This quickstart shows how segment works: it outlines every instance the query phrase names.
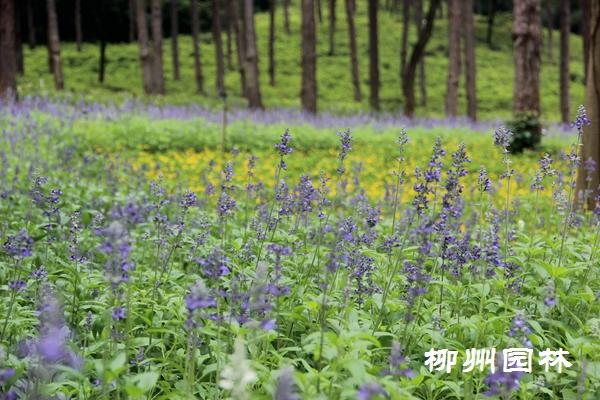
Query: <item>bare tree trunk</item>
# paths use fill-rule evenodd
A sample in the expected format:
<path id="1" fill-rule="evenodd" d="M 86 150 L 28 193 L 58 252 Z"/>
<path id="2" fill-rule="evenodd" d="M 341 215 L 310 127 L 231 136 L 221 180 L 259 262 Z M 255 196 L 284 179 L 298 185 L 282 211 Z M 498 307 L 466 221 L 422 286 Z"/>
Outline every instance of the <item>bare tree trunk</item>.
<path id="1" fill-rule="evenodd" d="M 220 0 L 212 0 L 212 32 L 215 49 L 216 80 L 216 88 L 217 92 L 220 96 L 225 93 L 224 76 L 225 71 L 223 50 L 222 45 L 222 40 L 220 14 Z"/>
<path id="2" fill-rule="evenodd" d="M 408 49 L 409 23 L 410 19 L 410 6 L 411 0 L 404 0 L 403 5 L 403 21 L 401 43 L 400 62 L 400 75 L 402 76 L 404 72 L 403 72 L 406 66 L 406 62 Z"/>
<path id="3" fill-rule="evenodd" d="M 32 49 L 36 46 L 35 29 L 34 20 L 33 15 L 32 0 L 27 0 L 26 5 L 27 20 L 28 38 L 29 45 L 30 49 Z"/>
<path id="4" fill-rule="evenodd" d="M 581 18 L 581 32 L 583 49 L 584 61 L 584 82 L 587 82 L 587 67 L 589 63 L 590 32 L 590 27 L 591 7 L 590 0 L 580 0 Z"/>
<path id="5" fill-rule="evenodd" d="M 244 7 L 245 49 L 245 67 L 246 91 L 245 89 L 249 107 L 253 109 L 261 109 L 263 108 L 260 89 L 258 63 L 258 54 L 256 44 L 256 37 L 254 23 L 254 19 L 253 0 L 244 0 Z"/>
<path id="6" fill-rule="evenodd" d="M 234 70 L 232 57 L 233 51 L 232 26 L 232 22 L 229 8 L 228 3 L 227 5 L 228 0 L 224 0 L 226 1 L 225 7 L 226 29 L 226 50 L 227 70 Z"/>
<path id="7" fill-rule="evenodd" d="M 308 112 L 313 113 L 317 113 L 317 94 L 316 71 L 316 38 L 314 14 L 314 5 L 313 0 L 301 0 L 302 12 L 302 81 L 301 98 L 303 109 Z"/>
<path id="8" fill-rule="evenodd" d="M 476 84 L 476 65 L 475 42 L 474 20 L 473 13 L 473 0 L 463 0 L 462 3 L 464 45 L 465 63 L 465 76 L 467 107 L 467 116 L 473 121 L 477 121 L 477 107 Z"/>
<path id="9" fill-rule="evenodd" d="M 425 54 L 421 59 L 418 65 L 418 73 L 420 93 L 420 104 L 423 108 L 427 106 L 427 90 L 425 68 Z M 415 20 L 416 34 L 418 34 L 422 26 L 423 18 L 423 0 L 414 0 L 414 16 Z"/>
<path id="10" fill-rule="evenodd" d="M 99 83 L 103 83 L 105 79 L 106 54 L 106 48 L 107 44 L 106 39 L 104 34 L 101 34 L 100 45 L 99 69 L 99 73 L 98 78 Z"/>
<path id="11" fill-rule="evenodd" d="M 290 35 L 290 31 L 289 12 L 289 8 L 290 0 L 283 0 L 284 18 L 284 28 L 286 33 Z"/>
<path id="12" fill-rule="evenodd" d="M 494 24 L 496 9 L 496 0 L 488 0 L 487 24 L 486 41 L 489 47 L 492 47 L 492 41 Z"/>
<path id="13" fill-rule="evenodd" d="M 546 6 L 547 30 L 547 53 L 548 59 L 551 63 L 553 60 L 553 27 L 554 29 L 553 23 L 554 19 L 553 4 L 553 0 L 546 0 Z"/>
<path id="14" fill-rule="evenodd" d="M 95 17 L 96 29 L 99 34 L 100 43 L 99 50 L 99 61 L 98 78 L 98 82 L 102 84 L 105 78 L 106 54 L 106 30 L 102 28 L 106 20 L 105 13 L 105 6 L 104 2 L 97 2 L 97 9 L 95 13 Z"/>
<path id="15" fill-rule="evenodd" d="M 0 54 L 3 54 L 0 58 L 0 99 L 17 95 L 16 78 L 16 72 L 17 68 L 16 64 L 15 43 L 15 0 L 0 0 Z"/>
<path id="16" fill-rule="evenodd" d="M 540 113 L 540 84 L 539 80 L 540 68 L 541 24 L 541 7 L 540 0 L 519 0 L 514 2 L 513 9 L 513 50 L 515 78 L 514 85 L 513 108 L 515 114 L 524 113 L 532 113 L 538 117 Z"/>
<path id="17" fill-rule="evenodd" d="M 570 17 L 570 4 L 569 0 L 561 0 L 560 3 L 560 99 L 561 119 L 564 124 L 568 123 L 570 118 L 570 103 L 569 92 L 570 76 L 569 53 L 570 28 L 571 24 Z"/>
<path id="18" fill-rule="evenodd" d="M 17 73 L 22 75 L 24 72 L 24 62 L 22 40 L 22 26 L 21 22 L 22 10 L 22 5 L 18 0 L 15 4 L 15 39 L 14 43 L 15 47 L 16 63 Z"/>
<path id="19" fill-rule="evenodd" d="M 599 167 L 600 165 L 600 136 L 598 133 L 600 130 L 600 2 L 592 1 L 590 6 L 589 23 L 589 40 L 590 45 L 589 52 L 589 61 L 586 88 L 586 99 L 585 103 L 588 117 L 590 121 L 590 126 L 584 126 L 583 131 L 583 144 L 581 158 L 583 160 L 593 159 Z M 590 190 L 591 192 L 587 199 L 587 204 L 590 210 L 596 206 L 595 196 L 599 194 L 597 189 L 600 183 L 600 169 L 597 169 L 588 177 L 583 161 L 579 166 L 576 189 L 576 193 L 581 193 Z"/>
<path id="20" fill-rule="evenodd" d="M 154 78 L 153 80 L 154 70 L 154 63 L 153 59 L 155 55 L 153 50 L 150 46 L 149 39 L 146 16 L 146 9 L 145 0 L 134 0 L 136 8 L 136 17 L 137 35 L 139 44 L 140 56 L 140 61 L 142 69 L 144 92 L 149 95 L 157 93 Z"/>
<path id="21" fill-rule="evenodd" d="M 230 17 L 229 20 L 231 21 L 236 41 L 236 51 L 240 76 L 240 92 L 243 97 L 246 97 L 245 61 L 245 54 L 244 50 L 245 48 L 243 31 L 239 13 L 239 3 L 235 0 L 227 0 L 227 6 Z"/>
<path id="22" fill-rule="evenodd" d="M 52 68 L 56 90 L 64 90 L 64 83 L 62 69 L 62 65 L 60 53 L 60 43 L 58 27 L 58 22 L 55 4 L 55 0 L 47 0 L 48 25 L 49 41 L 52 64 Z"/>
<path id="23" fill-rule="evenodd" d="M 197 0 L 191 0 L 191 25 L 193 48 L 194 67 L 197 92 L 202 94 L 204 91 L 204 81 L 202 69 L 201 56 L 200 46 L 199 39 L 199 22 L 198 7 Z"/>
<path id="24" fill-rule="evenodd" d="M 83 39 L 82 35 L 81 12 L 81 0 L 75 0 L 75 5 L 74 10 L 75 16 L 74 20 L 76 39 L 76 48 L 79 53 L 82 49 L 82 43 Z"/>
<path id="25" fill-rule="evenodd" d="M 329 55 L 331 56 L 335 54 L 335 40 L 336 18 L 336 0 L 328 0 L 329 8 Z"/>
<path id="26" fill-rule="evenodd" d="M 355 7 L 354 0 L 345 0 L 346 15 L 347 19 L 349 40 L 350 52 L 351 72 L 355 101 L 361 101 L 362 99 L 360 84 L 359 67 L 358 62 L 356 38 L 356 32 L 354 22 L 354 13 Z"/>
<path id="27" fill-rule="evenodd" d="M 417 65 L 423 57 L 427 44 L 432 34 L 435 18 L 435 14 L 442 0 L 431 0 L 428 11 L 425 18 L 425 22 L 419 33 L 417 41 L 413 47 L 402 77 L 402 88 L 404 99 L 404 114 L 408 117 L 412 118 L 414 116 L 415 104 L 414 85 Z"/>
<path id="28" fill-rule="evenodd" d="M 274 50 L 275 42 L 275 18 L 276 4 L 276 0 L 270 0 L 269 17 L 270 15 L 269 36 L 269 47 L 268 51 L 269 55 L 269 65 L 268 69 L 270 81 L 270 86 L 275 86 L 275 48 Z"/>
<path id="29" fill-rule="evenodd" d="M 370 96 L 370 104 L 372 109 L 376 111 L 380 110 L 379 97 L 379 63 L 378 40 L 378 4 L 379 0 L 369 0 L 368 7 L 369 31 L 369 56 L 370 60 L 369 67 L 370 89 L 371 89 Z"/>
<path id="30" fill-rule="evenodd" d="M 171 0 L 170 5 L 170 14 L 171 36 L 171 50 L 172 54 L 173 74 L 173 80 L 180 80 L 179 56 L 178 45 L 178 0 Z"/>
<path id="31" fill-rule="evenodd" d="M 316 4 L 317 12 L 319 23 L 322 23 L 322 9 L 321 0 L 316 0 Z"/>
<path id="32" fill-rule="evenodd" d="M 157 94 L 165 94 L 165 89 L 163 68 L 162 45 L 162 17 L 161 0 L 151 0 L 152 33 L 152 38 L 154 50 L 153 65 L 153 81 L 154 79 Z"/>
<path id="33" fill-rule="evenodd" d="M 136 24 L 135 15 L 135 1 L 137 0 L 128 0 L 128 4 L 129 26 L 129 41 L 130 43 L 134 41 L 135 39 Z"/>
<path id="34" fill-rule="evenodd" d="M 445 109 L 447 117 L 456 117 L 458 113 L 458 95 L 460 71 L 460 49 L 461 27 L 463 23 L 463 17 L 461 11 L 461 0 L 448 0 L 448 66 L 447 87 Z"/>

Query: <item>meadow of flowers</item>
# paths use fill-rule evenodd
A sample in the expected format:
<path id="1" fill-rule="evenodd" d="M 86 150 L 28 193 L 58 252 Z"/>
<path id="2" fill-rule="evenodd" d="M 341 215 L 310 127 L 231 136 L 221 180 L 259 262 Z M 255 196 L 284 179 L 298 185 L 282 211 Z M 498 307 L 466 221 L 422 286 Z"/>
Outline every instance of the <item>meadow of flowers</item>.
<path id="1" fill-rule="evenodd" d="M 599 259 L 600 207 L 590 206 L 589 191 L 578 195 L 573 188 L 579 164 L 590 174 L 597 166 L 579 158 L 578 134 L 588 119 L 580 108 L 570 136 L 553 139 L 545 150 L 512 157 L 507 150 L 511 133 L 501 127 L 484 127 L 484 132 L 441 136 L 391 126 L 381 135 L 325 128 L 306 134 L 301 125 L 269 135 L 270 122 L 256 121 L 222 141 L 216 120 L 190 121 L 180 111 L 158 110 L 169 115 L 146 116 L 143 133 L 133 133 L 140 120 L 123 120 L 136 110 L 53 103 L 29 98 L 19 104 L 4 103 L 0 109 L 0 292 L 0 399 L 403 399 L 595 399 L 600 391 L 600 290 Z M 453 369 L 430 372 L 423 355 L 431 349 L 457 349 L 463 358 L 469 348 L 495 348 L 565 349 L 572 366 L 559 372 L 534 365 L 532 373 Z M 149 127 L 162 121 L 184 129 L 215 129 L 211 143 L 197 145 L 203 138 L 177 136 L 179 148 L 169 149 L 170 139 L 152 134 Z M 144 137 L 160 140 L 160 146 L 144 147 Z M 118 145 L 105 138 L 123 132 Z"/>

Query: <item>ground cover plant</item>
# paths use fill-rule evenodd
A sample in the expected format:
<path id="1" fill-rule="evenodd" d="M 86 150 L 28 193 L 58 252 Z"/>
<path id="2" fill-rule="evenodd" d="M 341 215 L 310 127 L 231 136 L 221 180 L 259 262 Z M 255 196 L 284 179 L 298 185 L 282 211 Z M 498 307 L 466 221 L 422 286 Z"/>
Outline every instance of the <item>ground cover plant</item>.
<path id="1" fill-rule="evenodd" d="M 0 239 L 0 397 L 12 399 L 140 399 L 207 398 L 440 399 L 517 398 L 521 399 L 592 398 L 600 391 L 600 340 L 598 256 L 599 210 L 574 192 L 573 183 L 580 162 L 591 172 L 597 166 L 579 158 L 579 133 L 588 120 L 580 108 L 570 135 L 559 134 L 544 141 L 546 148 L 516 156 L 507 153 L 511 133 L 497 126 L 430 129 L 371 124 L 333 128 L 265 122 L 244 118 L 231 122 L 224 142 L 218 114 L 204 118 L 139 113 L 125 108 L 92 116 L 94 105 L 71 105 L 25 98 L 20 104 L 3 103 L 1 114 Z M 468 349 L 522 347 L 534 349 L 533 373 L 478 370 L 463 372 L 460 363 L 450 371 L 429 371 L 424 354 L 432 349 L 458 349 L 462 361 Z M 539 350 L 566 349 L 571 367 L 546 371 L 537 363 Z"/>

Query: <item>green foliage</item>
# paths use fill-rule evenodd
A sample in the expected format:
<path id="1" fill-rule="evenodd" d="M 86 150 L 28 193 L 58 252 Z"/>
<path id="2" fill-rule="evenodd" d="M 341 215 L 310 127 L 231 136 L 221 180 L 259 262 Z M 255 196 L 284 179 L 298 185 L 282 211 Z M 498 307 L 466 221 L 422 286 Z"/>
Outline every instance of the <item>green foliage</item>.
<path id="1" fill-rule="evenodd" d="M 512 140 L 509 150 L 513 153 L 520 153 L 527 149 L 534 149 L 541 143 L 542 135 L 542 125 L 536 115 L 529 113 L 525 113 L 516 116 L 514 120 L 509 121 L 507 124 L 507 128 L 513 133 Z"/>

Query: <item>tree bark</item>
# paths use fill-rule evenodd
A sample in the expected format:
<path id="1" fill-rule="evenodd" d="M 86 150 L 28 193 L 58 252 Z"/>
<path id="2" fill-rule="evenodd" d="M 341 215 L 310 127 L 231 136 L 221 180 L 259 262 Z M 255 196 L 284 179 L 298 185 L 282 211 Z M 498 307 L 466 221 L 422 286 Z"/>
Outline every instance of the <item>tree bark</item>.
<path id="1" fill-rule="evenodd" d="M 269 64 L 268 70 L 270 81 L 270 86 L 275 86 L 275 39 L 276 41 L 275 32 L 275 18 L 276 4 L 276 0 L 270 0 L 269 17 L 270 15 L 269 34 L 269 46 L 268 50 Z"/>
<path id="2" fill-rule="evenodd" d="M 355 0 L 345 0 L 346 15 L 347 19 L 350 51 L 350 58 L 352 82 L 353 84 L 354 100 L 360 102 L 362 99 L 360 84 L 360 80 L 356 39 L 356 33 L 354 21 Z"/>
<path id="3" fill-rule="evenodd" d="M 473 0 L 462 0 L 463 28 L 464 49 L 465 61 L 465 78 L 467 105 L 467 116 L 473 121 L 477 121 L 477 107 L 476 84 L 476 65 L 475 42 L 474 20 L 473 13 Z"/>
<path id="4" fill-rule="evenodd" d="M 150 46 L 149 39 L 146 16 L 146 9 L 145 0 L 135 0 L 137 34 L 139 46 L 140 61 L 142 69 L 144 92 L 149 95 L 155 94 L 157 93 L 153 77 L 154 73 L 154 63 L 153 59 L 155 55 L 153 50 Z"/>
<path id="5" fill-rule="evenodd" d="M 380 110 L 379 95 L 379 63 L 378 40 L 378 6 L 379 0 L 369 0 L 368 7 L 369 31 L 369 55 L 370 61 L 369 65 L 370 95 L 370 104 L 372 109 L 376 111 Z"/>
<path id="6" fill-rule="evenodd" d="M 420 104 L 423 108 L 427 106 L 427 87 L 426 83 L 425 62 L 425 54 L 421 59 L 418 65 L 418 72 L 420 95 Z M 418 34 L 422 26 L 423 18 L 423 0 L 414 0 L 414 16 L 415 20 L 416 34 Z"/>
<path id="7" fill-rule="evenodd" d="M 15 44 L 16 65 L 17 73 L 21 75 L 24 73 L 24 62 L 22 40 L 22 22 L 21 24 L 22 16 L 22 5 L 18 0 L 15 4 L 15 39 L 14 46 Z"/>
<path id="8" fill-rule="evenodd" d="M 463 17 L 461 11 L 461 0 L 448 0 L 448 65 L 447 86 L 445 108 L 446 116 L 453 118 L 457 116 L 458 112 L 458 94 L 460 71 L 460 57 L 461 27 L 463 23 Z"/>
<path id="9" fill-rule="evenodd" d="M 488 47 L 492 47 L 493 41 L 492 42 L 493 37 L 493 33 L 494 23 L 496 11 L 496 4 L 497 6 L 496 0 L 488 0 L 487 26 L 486 37 L 486 42 Z"/>
<path id="10" fill-rule="evenodd" d="M 400 62 L 401 60 L 400 75 L 402 76 L 404 72 L 406 66 L 406 62 L 408 50 L 409 23 L 410 19 L 410 6 L 411 0 L 404 0 L 403 5 L 403 19 L 402 32 L 401 43 Z"/>
<path id="11" fill-rule="evenodd" d="M 17 65 L 16 65 L 15 42 L 15 0 L 0 0 L 0 54 L 3 54 L 0 58 L 0 99 L 17 96 L 16 77 Z"/>
<path id="12" fill-rule="evenodd" d="M 171 50 L 172 54 L 173 76 L 173 80 L 179 80 L 180 78 L 179 56 L 178 41 L 178 0 L 171 0 L 170 5 L 170 13 L 171 35 Z"/>
<path id="13" fill-rule="evenodd" d="M 314 13 L 314 5 L 313 0 L 301 0 L 302 14 L 302 78 L 301 101 L 304 110 L 310 113 L 317 113 L 317 94 L 316 71 L 316 39 Z"/>
<path id="14" fill-rule="evenodd" d="M 551 63 L 553 60 L 553 20 L 554 16 L 553 9 L 553 0 L 546 0 L 546 9 L 545 7 L 547 22 L 547 53 L 548 59 Z"/>
<path id="15" fill-rule="evenodd" d="M 540 70 L 541 24 L 540 12 L 541 8 L 540 0 L 518 0 L 513 3 L 513 25 L 512 29 L 513 41 L 514 73 L 513 111 L 517 114 L 524 113 L 532 113 L 538 117 L 540 113 L 540 84 L 539 80 Z"/>
<path id="16" fill-rule="evenodd" d="M 404 99 L 404 115 L 410 118 L 414 117 L 415 104 L 414 85 L 417 65 L 424 55 L 425 49 L 431 37 L 434 25 L 436 11 L 442 0 L 431 0 L 429 6 L 424 25 L 420 29 L 417 41 L 413 47 L 404 72 L 402 78 L 402 88 Z"/>
<path id="17" fill-rule="evenodd" d="M 225 92 L 224 75 L 225 71 L 224 58 L 222 43 L 221 25 L 220 16 L 220 0 L 212 0 L 212 33 L 215 51 L 216 79 L 215 83 L 217 92 L 221 97 Z"/>
<path id="18" fill-rule="evenodd" d="M 199 22 L 198 7 L 197 0 L 191 0 L 191 25 L 193 48 L 193 52 L 195 77 L 197 92 L 203 95 L 204 91 L 204 81 L 202 69 L 200 45 L 199 40 Z"/>
<path id="19" fill-rule="evenodd" d="M 569 95 L 570 73 L 569 58 L 570 22 L 570 4 L 569 0 L 561 0 L 560 3 L 560 99 L 561 119 L 564 124 L 568 123 L 570 118 L 570 100 Z"/>
<path id="20" fill-rule="evenodd" d="M 316 1 L 315 3 L 317 10 L 317 12 L 319 23 L 322 23 L 322 9 L 321 0 L 314 0 Z"/>
<path id="21" fill-rule="evenodd" d="M 243 97 L 246 97 L 245 63 L 244 64 L 245 54 L 244 50 L 245 48 L 243 31 L 241 21 L 239 15 L 239 5 L 236 0 L 227 0 L 227 5 L 233 29 L 236 42 L 236 51 L 238 63 L 238 67 L 240 76 L 240 92 Z"/>
<path id="22" fill-rule="evenodd" d="M 580 0 L 581 18 L 581 32 L 583 49 L 584 61 L 583 70 L 584 68 L 584 82 L 587 82 L 587 67 L 589 63 L 590 32 L 590 28 L 591 8 L 590 0 Z"/>
<path id="23" fill-rule="evenodd" d="M 135 1 L 137 0 L 128 0 L 128 5 L 129 27 L 129 41 L 130 43 L 134 41 L 135 39 L 136 24 L 135 15 Z"/>
<path id="24" fill-rule="evenodd" d="M 258 63 L 258 54 L 256 44 L 256 37 L 254 23 L 254 19 L 253 0 L 244 0 L 244 24 L 245 32 L 244 36 L 245 40 L 245 70 L 246 88 L 245 92 L 248 100 L 248 104 L 251 109 L 263 109 L 260 89 Z"/>
<path id="25" fill-rule="evenodd" d="M 52 63 L 52 70 L 54 77 L 54 81 L 56 90 L 64 90 L 64 84 L 60 51 L 60 43 L 58 27 L 58 22 L 55 4 L 55 0 L 47 0 L 48 28 L 49 40 L 49 44 Z"/>
<path id="26" fill-rule="evenodd" d="M 36 44 L 35 32 L 35 28 L 33 15 L 32 0 L 27 0 L 26 3 L 27 22 L 28 36 L 28 42 L 30 49 L 35 48 Z"/>
<path id="27" fill-rule="evenodd" d="M 81 11 L 81 0 L 75 0 L 75 5 L 74 10 L 75 16 L 74 20 L 76 40 L 76 48 L 79 53 L 82 49 L 82 44 L 83 38 L 82 34 Z"/>
<path id="28" fill-rule="evenodd" d="M 233 51 L 233 47 L 232 42 L 233 44 L 232 33 L 232 22 L 229 8 L 228 3 L 227 5 L 228 0 L 224 0 L 226 1 L 225 6 L 226 30 L 226 50 L 227 70 L 234 70 L 232 57 Z"/>
<path id="29" fill-rule="evenodd" d="M 290 29 L 289 12 L 289 8 L 290 0 L 283 0 L 284 18 L 284 28 L 286 33 L 290 35 Z"/>
<path id="30" fill-rule="evenodd" d="M 585 103 L 588 117 L 590 121 L 590 126 L 584 126 L 582 139 L 583 141 L 581 160 L 584 161 L 591 158 L 600 166 L 600 56 L 600 2 L 592 1 L 590 7 L 589 21 L 590 25 L 589 38 L 590 40 L 588 74 L 586 88 L 586 99 Z M 577 180 L 576 193 L 580 193 L 590 190 L 591 192 L 587 199 L 587 205 L 591 210 L 596 206 L 595 196 L 599 194 L 597 189 L 600 183 L 600 169 L 596 168 L 587 182 L 588 175 L 585 170 L 583 163 L 581 162 L 579 168 Z"/>
<path id="31" fill-rule="evenodd" d="M 332 57 L 335 53 L 335 40 L 336 18 L 336 0 L 328 0 L 329 10 L 329 50 L 328 54 Z"/>
<path id="32" fill-rule="evenodd" d="M 162 45 L 162 17 L 161 0 L 151 0 L 152 38 L 154 50 L 153 65 L 153 81 L 154 79 L 157 94 L 165 94 L 165 90 L 163 66 Z"/>
<path id="33" fill-rule="evenodd" d="M 105 35 L 101 35 L 100 43 L 100 47 L 99 68 L 99 72 L 98 79 L 99 83 L 103 83 L 105 79 L 106 54 L 106 48 L 107 44 L 106 40 Z"/>

